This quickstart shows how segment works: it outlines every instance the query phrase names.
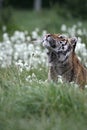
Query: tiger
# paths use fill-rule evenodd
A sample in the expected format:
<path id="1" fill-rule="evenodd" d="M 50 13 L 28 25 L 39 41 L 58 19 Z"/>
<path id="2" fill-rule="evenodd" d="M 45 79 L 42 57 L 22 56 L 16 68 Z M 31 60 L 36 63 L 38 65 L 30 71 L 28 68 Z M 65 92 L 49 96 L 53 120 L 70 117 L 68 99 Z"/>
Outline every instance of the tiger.
<path id="1" fill-rule="evenodd" d="M 81 62 L 76 54 L 75 50 L 77 42 L 78 39 L 75 37 L 68 37 L 62 34 L 46 34 L 43 39 L 42 41 L 43 47 L 44 47 L 48 50 L 47 52 L 49 68 L 48 75 L 48 81 L 58 82 L 58 77 L 59 75 L 62 76 L 63 81 L 66 82 L 73 82 L 77 84 L 78 84 L 79 88 L 84 89 L 86 84 L 87 84 L 87 70 L 86 68 Z"/>

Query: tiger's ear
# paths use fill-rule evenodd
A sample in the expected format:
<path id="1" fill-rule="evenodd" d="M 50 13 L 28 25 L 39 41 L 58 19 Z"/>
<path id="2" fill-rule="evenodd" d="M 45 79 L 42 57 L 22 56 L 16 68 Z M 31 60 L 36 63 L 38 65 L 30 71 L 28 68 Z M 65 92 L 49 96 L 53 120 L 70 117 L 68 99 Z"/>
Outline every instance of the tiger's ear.
<path id="1" fill-rule="evenodd" d="M 77 42 L 77 38 L 76 37 L 72 37 L 71 39 L 71 43 L 73 48 L 73 51 L 75 51 L 76 44 Z"/>

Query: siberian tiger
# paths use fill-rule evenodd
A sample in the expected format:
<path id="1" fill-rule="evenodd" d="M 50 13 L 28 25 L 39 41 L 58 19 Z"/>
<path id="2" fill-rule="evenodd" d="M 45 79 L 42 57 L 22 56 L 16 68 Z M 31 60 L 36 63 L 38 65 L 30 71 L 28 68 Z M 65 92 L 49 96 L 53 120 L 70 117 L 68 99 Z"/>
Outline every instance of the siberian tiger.
<path id="1" fill-rule="evenodd" d="M 56 82 L 58 81 L 58 75 L 61 75 L 64 81 L 69 82 L 73 82 L 73 81 L 78 84 L 80 88 L 84 89 L 85 85 L 87 82 L 87 71 L 86 69 L 81 63 L 77 57 L 75 52 L 76 42 L 77 44 L 77 39 L 76 37 L 70 38 L 68 38 L 62 35 L 56 34 L 46 34 L 44 38 L 43 39 L 43 46 L 48 49 L 47 55 L 48 55 L 49 66 L 48 79 L 48 80 L 52 80 Z"/>

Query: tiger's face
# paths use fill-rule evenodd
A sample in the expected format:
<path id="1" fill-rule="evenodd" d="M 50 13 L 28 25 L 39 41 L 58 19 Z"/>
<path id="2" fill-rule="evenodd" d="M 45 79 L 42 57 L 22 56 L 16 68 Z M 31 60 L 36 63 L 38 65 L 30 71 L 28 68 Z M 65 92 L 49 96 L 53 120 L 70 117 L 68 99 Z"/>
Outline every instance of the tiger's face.
<path id="1" fill-rule="evenodd" d="M 75 51 L 76 41 L 77 43 L 77 38 L 76 37 L 70 38 L 65 37 L 64 35 L 54 34 L 46 34 L 44 38 L 43 39 L 43 46 L 49 50 L 49 52 L 53 52 L 54 53 L 59 57 L 58 60 L 62 61 L 66 59 L 66 56 L 67 58 L 70 54 L 71 53 Z"/>

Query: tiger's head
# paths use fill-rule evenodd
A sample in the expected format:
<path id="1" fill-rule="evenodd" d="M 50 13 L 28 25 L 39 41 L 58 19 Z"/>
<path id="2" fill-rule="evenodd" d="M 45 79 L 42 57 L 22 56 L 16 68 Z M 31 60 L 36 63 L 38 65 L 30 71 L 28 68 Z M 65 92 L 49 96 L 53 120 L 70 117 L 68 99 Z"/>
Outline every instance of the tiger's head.
<path id="1" fill-rule="evenodd" d="M 44 38 L 43 39 L 43 46 L 49 50 L 50 54 L 53 53 L 56 55 L 57 55 L 57 59 L 60 61 L 64 61 L 67 57 L 68 58 L 71 53 L 75 51 L 76 44 L 77 42 L 77 38 L 76 37 L 68 38 L 63 35 L 57 34 L 46 34 Z"/>

